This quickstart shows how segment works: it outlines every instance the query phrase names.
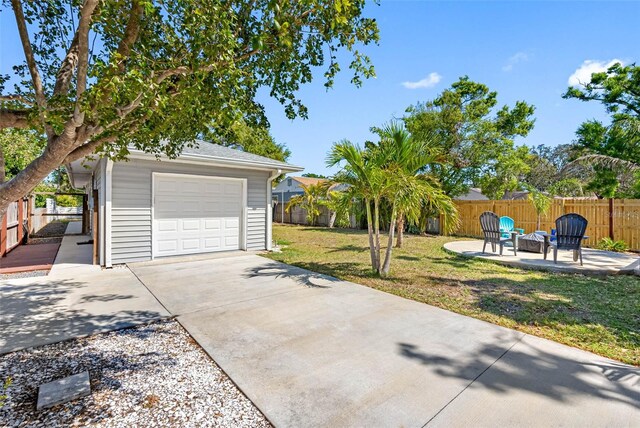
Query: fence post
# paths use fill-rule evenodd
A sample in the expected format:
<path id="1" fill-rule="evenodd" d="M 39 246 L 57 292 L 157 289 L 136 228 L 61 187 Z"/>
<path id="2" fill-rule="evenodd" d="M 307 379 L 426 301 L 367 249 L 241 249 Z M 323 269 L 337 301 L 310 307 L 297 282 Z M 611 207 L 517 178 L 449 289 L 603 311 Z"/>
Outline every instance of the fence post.
<path id="1" fill-rule="evenodd" d="M 88 220 L 89 216 L 88 209 L 88 195 L 84 194 L 82 198 L 82 234 L 85 235 L 88 233 Z"/>
<path id="2" fill-rule="evenodd" d="M 2 257 L 6 254 L 7 226 L 7 217 L 6 213 L 5 213 L 2 218 L 0 230 L 0 257 Z"/>
<path id="3" fill-rule="evenodd" d="M 24 198 L 19 198 L 18 201 L 18 212 L 17 216 L 18 218 L 17 241 L 18 243 L 22 243 L 22 240 L 24 236 Z"/>
<path id="4" fill-rule="evenodd" d="M 610 239 L 614 240 L 614 200 L 613 198 L 609 198 L 609 235 Z"/>
<path id="5" fill-rule="evenodd" d="M 32 233 L 33 225 L 33 218 L 32 220 L 33 212 L 33 204 L 34 200 L 33 199 L 33 195 L 29 195 L 28 197 L 27 212 L 27 239 L 29 239 L 29 235 Z"/>

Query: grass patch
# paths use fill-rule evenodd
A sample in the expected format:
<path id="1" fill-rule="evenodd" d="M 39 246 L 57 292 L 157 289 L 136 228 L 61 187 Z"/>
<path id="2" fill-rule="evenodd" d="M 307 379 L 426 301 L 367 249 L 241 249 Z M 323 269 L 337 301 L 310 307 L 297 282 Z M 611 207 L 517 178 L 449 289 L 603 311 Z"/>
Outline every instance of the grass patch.
<path id="1" fill-rule="evenodd" d="M 269 258 L 364 285 L 407 298 L 422 302 L 586 350 L 630 364 L 640 365 L 640 279 L 632 276 L 590 277 L 582 275 L 539 272 L 509 267 L 477 259 L 469 259 L 449 254 L 443 250 L 443 244 L 457 238 L 407 235 L 403 249 L 394 249 L 390 278 L 378 278 L 371 270 L 366 232 L 295 226 L 274 225 L 273 234 L 278 243 L 287 242 L 280 253 L 270 253 Z"/>

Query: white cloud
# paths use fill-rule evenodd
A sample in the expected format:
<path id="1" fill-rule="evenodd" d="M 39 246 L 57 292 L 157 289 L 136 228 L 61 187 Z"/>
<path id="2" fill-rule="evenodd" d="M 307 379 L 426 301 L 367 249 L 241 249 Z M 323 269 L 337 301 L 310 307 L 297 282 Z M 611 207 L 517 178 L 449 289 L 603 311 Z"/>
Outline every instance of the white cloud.
<path id="1" fill-rule="evenodd" d="M 502 68 L 502 70 L 506 72 L 510 72 L 516 64 L 523 62 L 529 61 L 530 57 L 530 55 L 524 52 L 517 52 L 517 53 L 510 57 L 507 62 Z"/>
<path id="2" fill-rule="evenodd" d="M 405 88 L 410 89 L 430 88 L 433 87 L 441 81 L 442 76 L 436 72 L 431 72 L 428 76 L 421 80 L 413 82 L 409 81 L 403 82 L 402 84 Z"/>
<path id="3" fill-rule="evenodd" d="M 579 68 L 569 77 L 568 82 L 569 86 L 580 86 L 589 83 L 591 80 L 591 74 L 605 71 L 617 62 L 624 64 L 620 59 L 613 59 L 609 61 L 585 60 Z"/>

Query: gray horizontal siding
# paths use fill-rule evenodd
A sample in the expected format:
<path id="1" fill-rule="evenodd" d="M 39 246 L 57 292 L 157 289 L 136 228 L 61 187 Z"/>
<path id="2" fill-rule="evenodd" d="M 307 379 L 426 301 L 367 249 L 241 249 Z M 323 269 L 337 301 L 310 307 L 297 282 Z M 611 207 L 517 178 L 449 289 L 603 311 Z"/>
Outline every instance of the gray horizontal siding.
<path id="1" fill-rule="evenodd" d="M 112 174 L 112 259 L 113 264 L 150 260 L 152 251 L 151 196 L 152 172 L 189 174 L 241 178 L 247 178 L 247 226 L 246 237 L 247 249 L 259 250 L 266 248 L 266 207 L 267 199 L 266 190 L 267 172 L 228 168 L 212 167 L 204 165 L 192 165 L 166 161 L 132 160 L 128 162 L 115 163 Z"/>

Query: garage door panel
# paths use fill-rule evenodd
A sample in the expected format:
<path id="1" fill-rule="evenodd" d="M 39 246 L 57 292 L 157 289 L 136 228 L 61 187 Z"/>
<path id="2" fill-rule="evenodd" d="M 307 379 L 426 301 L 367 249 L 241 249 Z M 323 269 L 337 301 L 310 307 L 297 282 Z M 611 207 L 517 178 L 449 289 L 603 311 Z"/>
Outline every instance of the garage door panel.
<path id="1" fill-rule="evenodd" d="M 221 247 L 221 238 L 217 237 L 213 238 L 205 238 L 204 240 L 204 244 L 205 248 L 210 250 L 214 250 Z"/>
<path id="2" fill-rule="evenodd" d="M 157 220 L 157 227 L 158 231 L 163 232 L 177 232 L 178 230 L 178 221 L 176 220 Z"/>
<path id="3" fill-rule="evenodd" d="M 197 231 L 200 230 L 201 223 L 201 219 L 183 219 L 182 221 L 182 225 L 181 230 L 185 232 L 193 231 Z"/>
<path id="4" fill-rule="evenodd" d="M 154 187 L 154 247 L 156 256 L 165 256 L 240 249 L 241 219 L 244 203 L 242 199 L 243 193 L 243 184 L 239 181 L 233 181 L 212 177 L 182 177 L 178 175 L 166 176 L 156 175 Z"/>
<path id="5" fill-rule="evenodd" d="M 158 255 L 165 255 L 174 254 L 178 249 L 178 244 L 177 240 L 161 240 L 156 243 L 158 244 L 157 245 Z"/>
<path id="6" fill-rule="evenodd" d="M 204 229 L 208 231 L 217 231 L 221 230 L 222 226 L 222 220 L 220 219 L 205 219 L 205 222 Z"/>

